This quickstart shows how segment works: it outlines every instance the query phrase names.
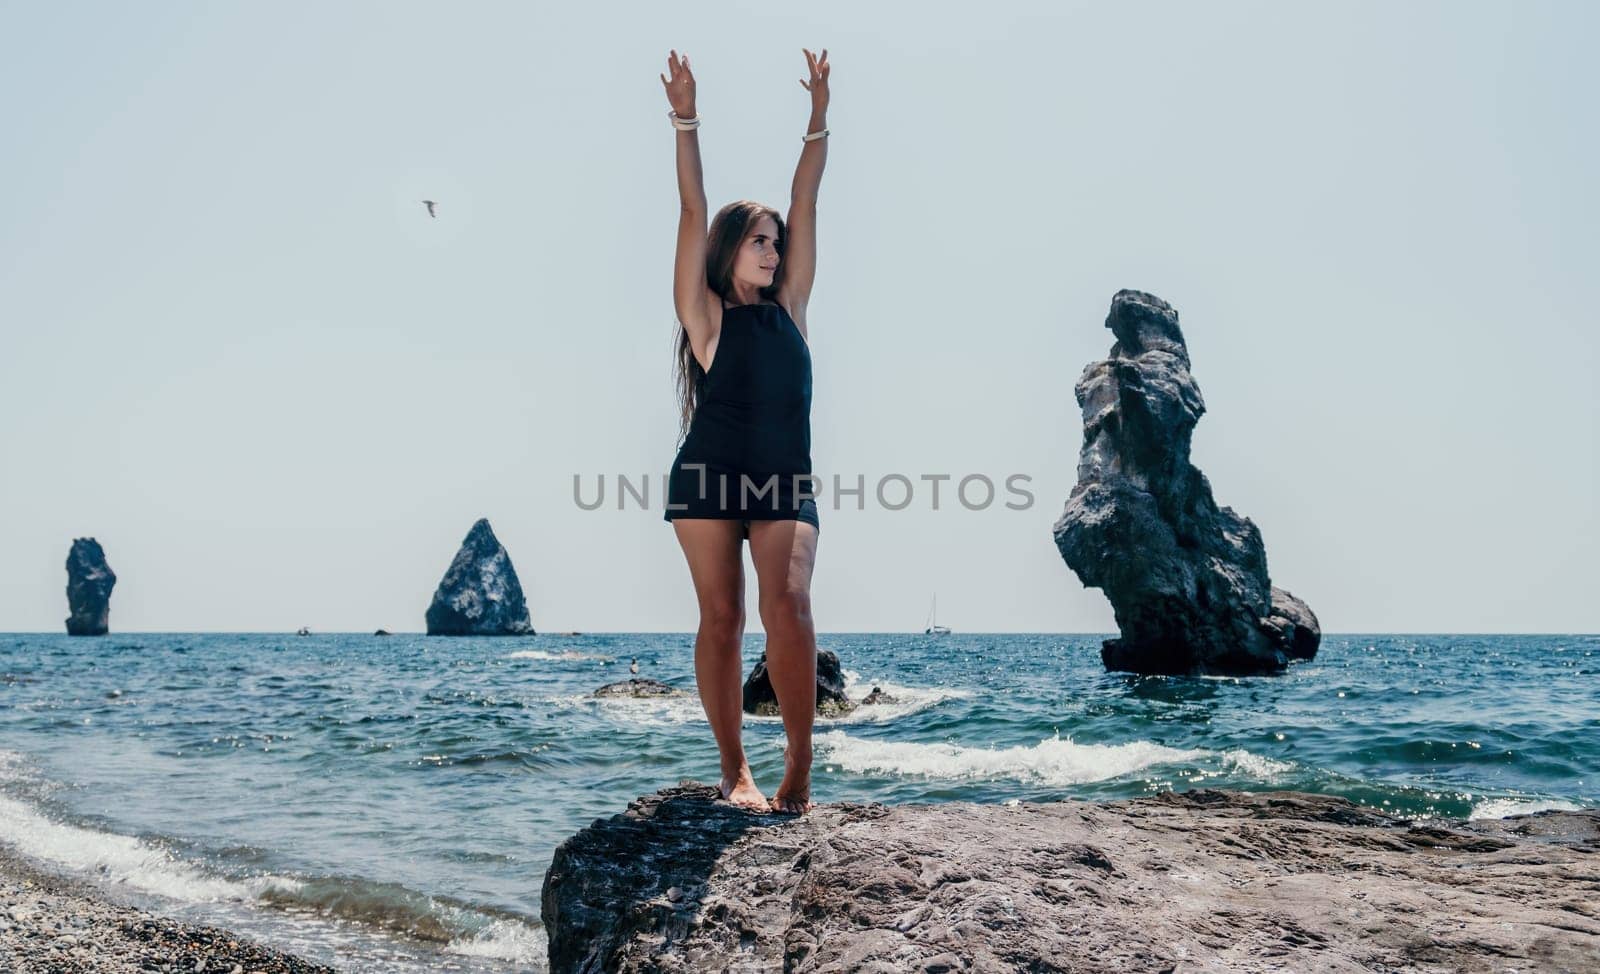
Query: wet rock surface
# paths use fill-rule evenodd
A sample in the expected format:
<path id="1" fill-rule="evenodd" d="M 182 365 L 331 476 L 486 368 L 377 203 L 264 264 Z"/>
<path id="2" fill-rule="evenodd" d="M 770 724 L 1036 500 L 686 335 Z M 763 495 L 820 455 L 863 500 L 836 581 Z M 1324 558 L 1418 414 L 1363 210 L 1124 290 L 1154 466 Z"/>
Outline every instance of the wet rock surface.
<path id="1" fill-rule="evenodd" d="M 1116 802 L 903 805 L 831 803 L 800 817 L 748 813 L 717 799 L 715 787 L 689 782 L 634 801 L 625 812 L 596 822 L 558 847 L 542 889 L 551 971 L 692 972 L 708 970 L 817 972 L 992 971 L 1156 972 L 1285 970 L 1442 972 L 1600 970 L 1600 811 L 1548 812 L 1487 821 L 1405 822 L 1339 798 L 1296 792 L 1191 791 Z"/>

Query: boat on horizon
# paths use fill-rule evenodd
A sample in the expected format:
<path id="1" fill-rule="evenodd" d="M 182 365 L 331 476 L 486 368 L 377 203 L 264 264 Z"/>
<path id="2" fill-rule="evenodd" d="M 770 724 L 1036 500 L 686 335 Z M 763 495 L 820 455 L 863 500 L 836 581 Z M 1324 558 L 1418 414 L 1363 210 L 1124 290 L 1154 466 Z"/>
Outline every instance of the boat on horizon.
<path id="1" fill-rule="evenodd" d="M 930 610 L 924 634 L 941 635 L 950 634 L 951 630 L 949 627 L 936 624 L 936 592 L 934 594 L 930 604 Z"/>

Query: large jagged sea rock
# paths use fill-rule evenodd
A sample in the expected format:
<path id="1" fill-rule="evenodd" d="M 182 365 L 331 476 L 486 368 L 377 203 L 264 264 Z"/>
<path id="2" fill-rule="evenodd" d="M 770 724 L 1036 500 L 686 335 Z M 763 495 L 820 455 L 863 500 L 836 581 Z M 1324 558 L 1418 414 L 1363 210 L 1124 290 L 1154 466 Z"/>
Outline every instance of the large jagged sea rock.
<path id="1" fill-rule="evenodd" d="M 1537 813 L 1496 820 L 1408 822 L 1336 797 L 1296 792 L 1188 791 L 1113 802 L 881 804 L 823 803 L 802 817 L 751 814 L 717 799 L 716 787 L 689 782 L 634 801 L 625 812 L 595 822 L 558 846 L 544 880 L 541 903 L 551 973 L 686 974 L 705 971 L 840 974 L 847 972 L 1068 971 L 1090 974 L 1291 971 L 1600 971 L 1600 920 L 1592 885 L 1600 870 L 1600 810 Z"/>
<path id="2" fill-rule="evenodd" d="M 427 635 L 474 636 L 535 635 L 522 590 L 508 553 L 495 536 L 487 519 L 480 519 L 471 528 L 438 587 L 426 615 Z"/>
<path id="3" fill-rule="evenodd" d="M 844 689 L 844 680 L 838 655 L 829 650 L 818 650 L 816 676 L 817 685 L 816 714 L 833 718 L 850 713 L 856 706 L 847 696 Z M 757 715 L 779 716 L 779 708 L 767 668 L 767 655 L 764 649 L 760 658 L 742 686 L 742 708 L 744 712 Z"/>
<path id="4" fill-rule="evenodd" d="M 1260 674 L 1282 672 L 1290 659 L 1312 659 L 1320 641 L 1319 621 L 1304 602 L 1271 584 L 1262 537 L 1252 520 L 1216 503 L 1206 476 L 1190 463 L 1191 435 L 1205 407 L 1193 377 L 1176 310 L 1159 297 L 1126 289 L 1115 294 L 1105 323 L 1116 339 L 1107 358 L 1086 366 L 1074 389 L 1084 420 L 1077 483 L 1052 531 L 1059 552 L 1086 587 L 1102 588 L 1113 608 L 1121 636 L 1103 642 L 1102 659 L 1107 669 L 1152 674 Z"/>
<path id="5" fill-rule="evenodd" d="M 66 561 L 68 580 L 66 592 L 69 604 L 69 616 L 65 621 L 67 633 L 74 636 L 101 636 L 109 632 L 109 600 L 117 578 L 107 563 L 102 546 L 93 538 L 74 539 Z"/>

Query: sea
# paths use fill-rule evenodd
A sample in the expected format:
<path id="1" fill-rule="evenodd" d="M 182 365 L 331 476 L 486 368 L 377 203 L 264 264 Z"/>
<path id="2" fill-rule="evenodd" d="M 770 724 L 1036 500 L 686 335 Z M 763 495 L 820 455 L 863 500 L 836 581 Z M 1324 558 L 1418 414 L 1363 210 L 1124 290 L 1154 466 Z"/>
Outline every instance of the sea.
<path id="1" fill-rule="evenodd" d="M 495 638 L 179 633 L 82 637 L 0 634 L 0 842 L 52 869 L 108 887 L 122 899 L 185 920 L 220 925 L 346 971 L 540 971 L 546 965 L 540 889 L 555 846 L 596 819 L 621 812 L 632 798 L 687 779 L 715 782 L 718 755 L 693 686 L 693 633 L 612 633 Z M 1600 635 L 1327 635 L 1316 658 L 1275 677 L 1179 678 L 1106 673 L 1098 657 L 1103 634 L 825 634 L 818 644 L 839 655 L 852 699 L 879 688 L 894 700 L 816 723 L 813 799 L 899 803 L 1112 800 L 1199 788 L 1294 789 L 1331 794 L 1407 818 L 1467 819 L 1600 806 Z M 782 775 L 782 728 L 778 718 L 745 717 L 745 745 L 758 782 L 769 794 Z M 594 698 L 596 687 L 626 678 L 635 658 L 643 675 L 688 691 L 677 699 Z M 761 654 L 764 636 L 746 635 L 745 672 Z"/>

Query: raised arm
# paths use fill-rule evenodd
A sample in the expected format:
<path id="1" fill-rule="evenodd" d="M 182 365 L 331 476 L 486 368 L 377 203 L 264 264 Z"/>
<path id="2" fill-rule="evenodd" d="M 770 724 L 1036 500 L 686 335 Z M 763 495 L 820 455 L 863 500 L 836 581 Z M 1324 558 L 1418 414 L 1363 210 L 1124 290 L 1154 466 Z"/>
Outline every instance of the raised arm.
<path id="1" fill-rule="evenodd" d="M 784 260 L 786 267 L 779 297 L 789 308 L 802 333 L 806 333 L 805 312 L 814 283 L 816 260 L 816 203 L 827 152 L 827 136 L 804 142 L 791 189 L 791 204 L 787 221 Z M 804 48 L 811 78 L 800 82 L 811 94 L 812 107 L 806 134 L 825 131 L 829 95 L 827 50 L 823 50 L 819 58 Z"/>
<path id="2" fill-rule="evenodd" d="M 710 291 L 705 273 L 708 206 L 705 193 L 697 130 L 676 130 L 676 167 L 681 206 L 674 269 L 674 304 L 679 319 L 689 334 L 691 346 L 702 364 L 711 358 L 714 325 L 711 310 Z M 667 61 L 671 77 L 661 76 L 670 105 L 679 118 L 695 118 L 695 84 L 687 56 L 681 58 L 672 50 Z"/>

